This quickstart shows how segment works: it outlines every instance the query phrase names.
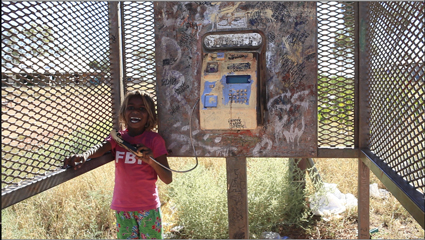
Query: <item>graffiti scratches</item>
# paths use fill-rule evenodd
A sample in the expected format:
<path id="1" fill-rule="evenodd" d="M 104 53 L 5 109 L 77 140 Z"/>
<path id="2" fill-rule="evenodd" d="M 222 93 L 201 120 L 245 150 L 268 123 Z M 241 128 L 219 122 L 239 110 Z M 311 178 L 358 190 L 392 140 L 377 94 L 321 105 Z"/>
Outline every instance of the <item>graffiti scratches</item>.
<path id="1" fill-rule="evenodd" d="M 305 124 L 303 112 L 308 109 L 308 96 L 309 90 L 299 92 L 295 93 L 287 92 L 279 95 L 271 99 L 267 104 L 271 114 L 271 123 L 274 128 L 274 136 L 277 142 L 284 138 L 288 144 L 292 144 L 292 150 L 295 146 L 295 142 L 299 147 L 299 141 L 304 132 L 305 128 Z"/>
<path id="2" fill-rule="evenodd" d="M 173 115 L 179 111 L 180 110 L 180 106 L 178 105 L 175 105 L 171 106 L 171 115 Z"/>
<path id="3" fill-rule="evenodd" d="M 248 63 L 241 63 L 229 64 L 227 67 L 228 70 L 235 71 L 245 71 L 249 69 L 251 69 L 251 65 L 248 61 Z"/>
<path id="4" fill-rule="evenodd" d="M 229 126 L 229 128 L 234 129 L 241 129 L 245 128 L 245 125 L 243 124 L 241 119 L 239 118 L 237 119 L 230 119 L 228 120 Z"/>
<path id="5" fill-rule="evenodd" d="M 261 142 L 257 143 L 253 150 L 253 156 L 260 156 L 262 152 L 269 151 L 272 147 L 273 143 L 270 139 L 266 138 L 263 138 Z"/>
<path id="6" fill-rule="evenodd" d="M 175 92 L 180 95 L 181 94 L 186 91 L 189 87 L 189 85 L 185 83 L 183 83 L 179 88 L 175 89 Z"/>
<path id="7" fill-rule="evenodd" d="M 169 78 L 162 79 L 161 81 L 161 85 L 163 86 L 176 85 L 177 83 L 177 78 L 176 78 L 173 76 L 169 76 Z"/>

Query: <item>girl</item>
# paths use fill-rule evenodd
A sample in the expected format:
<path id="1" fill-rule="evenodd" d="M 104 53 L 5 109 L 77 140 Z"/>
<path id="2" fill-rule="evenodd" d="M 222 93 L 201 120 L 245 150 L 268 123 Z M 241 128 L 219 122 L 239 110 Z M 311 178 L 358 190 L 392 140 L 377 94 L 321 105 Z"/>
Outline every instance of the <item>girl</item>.
<path id="1" fill-rule="evenodd" d="M 119 146 L 110 136 L 101 144 L 97 145 L 83 154 L 75 155 L 64 160 L 64 168 L 68 165 L 76 169 L 81 167 L 87 159 L 99 157 L 112 150 L 115 155 L 115 183 L 111 208 L 116 211 L 116 215 L 118 234 L 117 232 L 118 239 L 127 238 L 162 238 L 162 228 L 160 206 L 160 202 L 156 185 L 157 175 L 164 183 L 168 184 L 172 182 L 172 173 L 160 166 L 151 159 L 151 156 L 164 166 L 168 167 L 167 152 L 164 140 L 159 134 L 151 131 L 156 125 L 157 118 L 156 118 L 154 102 L 148 93 L 136 90 L 127 94 L 121 106 L 119 114 L 119 120 L 124 130 L 120 131 L 122 138 L 129 143 L 137 146 L 138 151 L 142 151 L 143 156 L 140 160 L 134 154 Z M 77 162 L 82 162 L 76 166 Z"/>

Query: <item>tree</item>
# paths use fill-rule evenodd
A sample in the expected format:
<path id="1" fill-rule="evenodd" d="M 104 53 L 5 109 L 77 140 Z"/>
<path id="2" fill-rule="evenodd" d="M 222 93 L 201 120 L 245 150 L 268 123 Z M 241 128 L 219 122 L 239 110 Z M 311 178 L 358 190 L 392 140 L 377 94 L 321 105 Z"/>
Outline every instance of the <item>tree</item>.
<path id="1" fill-rule="evenodd" d="M 95 70 L 109 71 L 109 61 L 107 56 L 105 56 L 100 60 L 95 60 L 91 61 L 88 65 L 89 67 Z M 109 55 L 108 53 L 107 55 Z"/>
<path id="2" fill-rule="evenodd" d="M 24 57 L 28 58 L 35 57 L 42 55 L 46 56 L 49 55 L 53 55 L 58 56 L 60 53 L 65 51 L 65 47 L 60 47 L 54 43 L 55 38 L 52 30 L 46 25 L 40 25 L 35 22 L 30 22 L 29 24 L 25 24 L 21 26 L 14 27 L 5 22 L 2 28 L 2 52 L 4 55 L 4 59 L 13 64 L 19 64 L 21 59 Z"/>

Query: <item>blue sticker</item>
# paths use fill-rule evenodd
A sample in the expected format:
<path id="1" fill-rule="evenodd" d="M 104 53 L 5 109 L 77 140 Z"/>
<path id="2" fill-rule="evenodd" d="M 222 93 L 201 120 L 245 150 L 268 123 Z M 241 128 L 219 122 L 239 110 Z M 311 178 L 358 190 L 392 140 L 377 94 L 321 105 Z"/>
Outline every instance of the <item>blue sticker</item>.
<path id="1" fill-rule="evenodd" d="M 217 59 L 223 60 L 224 58 L 224 52 L 218 52 L 217 55 Z"/>
<path id="2" fill-rule="evenodd" d="M 201 98 L 203 109 L 206 109 L 207 106 L 205 105 L 206 103 L 206 96 L 211 93 L 213 88 L 216 86 L 216 82 L 205 81 L 204 84 L 204 91 Z"/>
<path id="3" fill-rule="evenodd" d="M 205 102 L 204 107 L 217 107 L 218 100 L 218 96 L 214 95 L 206 95 L 205 98 Z"/>

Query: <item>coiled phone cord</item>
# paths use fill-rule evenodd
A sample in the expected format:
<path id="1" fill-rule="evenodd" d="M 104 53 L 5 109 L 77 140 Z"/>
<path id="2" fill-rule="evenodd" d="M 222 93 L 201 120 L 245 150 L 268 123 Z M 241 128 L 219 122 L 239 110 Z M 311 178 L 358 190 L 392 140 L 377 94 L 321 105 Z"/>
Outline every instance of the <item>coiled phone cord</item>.
<path id="1" fill-rule="evenodd" d="M 190 140 L 194 154 L 196 160 L 196 164 L 193 168 L 186 170 L 175 170 L 167 167 L 160 163 L 152 157 L 149 158 L 162 167 L 170 171 L 180 173 L 186 173 L 191 171 L 195 169 L 198 165 L 198 159 L 195 148 L 193 143 L 192 134 L 192 123 L 191 125 L 192 116 L 193 112 L 199 101 L 199 98 L 198 98 L 193 107 L 189 117 L 189 128 Z"/>

